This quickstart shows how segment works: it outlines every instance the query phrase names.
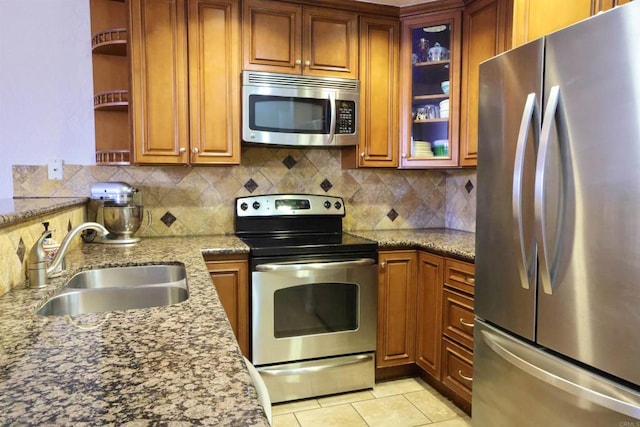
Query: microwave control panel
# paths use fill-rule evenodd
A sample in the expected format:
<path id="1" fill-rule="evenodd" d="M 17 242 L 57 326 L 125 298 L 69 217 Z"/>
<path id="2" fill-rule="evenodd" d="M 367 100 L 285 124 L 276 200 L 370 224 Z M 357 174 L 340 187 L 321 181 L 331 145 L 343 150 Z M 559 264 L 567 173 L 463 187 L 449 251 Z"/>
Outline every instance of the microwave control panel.
<path id="1" fill-rule="evenodd" d="M 356 134 L 356 113 L 355 102 L 353 101 L 336 100 L 336 105 L 337 113 L 335 134 Z"/>

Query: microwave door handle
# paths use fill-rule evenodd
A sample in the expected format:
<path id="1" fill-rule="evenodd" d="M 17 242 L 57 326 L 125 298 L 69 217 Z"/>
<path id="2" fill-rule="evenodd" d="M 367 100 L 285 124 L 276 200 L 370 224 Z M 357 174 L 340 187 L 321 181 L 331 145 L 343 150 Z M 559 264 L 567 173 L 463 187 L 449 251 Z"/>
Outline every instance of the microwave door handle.
<path id="1" fill-rule="evenodd" d="M 336 107 L 335 92 L 329 92 L 330 112 L 330 131 L 327 144 L 332 144 L 335 134 L 336 118 L 337 114 Z"/>

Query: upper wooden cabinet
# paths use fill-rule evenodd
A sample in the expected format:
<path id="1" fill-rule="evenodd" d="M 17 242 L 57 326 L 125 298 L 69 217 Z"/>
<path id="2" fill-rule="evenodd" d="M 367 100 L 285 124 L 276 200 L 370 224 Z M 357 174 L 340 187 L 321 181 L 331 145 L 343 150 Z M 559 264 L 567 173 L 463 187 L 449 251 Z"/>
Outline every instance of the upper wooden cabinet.
<path id="1" fill-rule="evenodd" d="M 358 78 L 358 14 L 345 11 L 339 11 L 327 8 L 302 6 L 298 4 L 263 0 L 245 0 L 243 8 L 243 68 L 247 70 L 276 72 L 281 73 L 354 78 Z"/>
<path id="2" fill-rule="evenodd" d="M 401 58 L 402 80 L 400 117 L 401 123 L 400 168 L 409 168 L 458 167 L 458 157 L 460 73 L 461 10 L 434 12 L 402 19 L 402 35 Z"/>
<path id="3" fill-rule="evenodd" d="M 239 144 L 240 108 L 239 53 L 237 49 L 239 38 L 239 13 L 237 1 L 231 0 L 129 0 L 131 31 L 131 115 L 135 164 L 239 164 Z"/>
<path id="4" fill-rule="evenodd" d="M 360 20 L 360 58 L 359 63 L 360 73 L 360 95 L 359 128 L 360 136 L 358 147 L 344 147 L 342 157 L 344 167 L 398 167 L 398 161 L 399 55 L 399 23 L 397 19 L 362 16 Z"/>
<path id="5" fill-rule="evenodd" d="M 621 4 L 626 3 L 630 0 L 576 0 L 568 1 L 546 0 L 514 0 L 513 9 L 513 47 L 515 47 L 582 20 L 596 13 Z"/>
<path id="6" fill-rule="evenodd" d="M 461 166 L 477 166 L 478 101 L 479 83 L 479 64 L 483 61 L 492 57 L 508 49 L 510 45 L 510 30 L 511 2 L 506 0 L 478 0 L 465 7 L 462 16 L 462 55 L 460 119 L 460 158 L 459 162 Z"/>

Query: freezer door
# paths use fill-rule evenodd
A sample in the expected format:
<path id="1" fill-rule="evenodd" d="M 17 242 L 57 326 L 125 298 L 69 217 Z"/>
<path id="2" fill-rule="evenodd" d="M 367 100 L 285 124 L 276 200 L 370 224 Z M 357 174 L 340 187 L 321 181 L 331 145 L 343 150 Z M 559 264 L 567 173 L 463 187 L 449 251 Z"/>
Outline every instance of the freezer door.
<path id="1" fill-rule="evenodd" d="M 537 165 L 535 200 L 540 283 L 538 294 L 538 343 L 586 364 L 640 386 L 640 222 L 640 2 L 632 2 L 548 36 L 546 41 L 545 88 L 546 99 Z"/>
<path id="2" fill-rule="evenodd" d="M 536 155 L 540 126 L 540 112 L 542 88 L 543 40 L 539 39 L 480 64 L 478 157 L 477 176 L 478 184 L 476 238 L 476 262 L 475 309 L 476 315 L 531 340 L 535 339 L 536 255 L 533 200 Z"/>
<path id="3" fill-rule="evenodd" d="M 640 426 L 640 393 L 596 375 L 533 347 L 481 322 L 475 322 L 472 422 L 474 426 L 510 427 L 571 426 L 590 427 L 613 426 Z"/>

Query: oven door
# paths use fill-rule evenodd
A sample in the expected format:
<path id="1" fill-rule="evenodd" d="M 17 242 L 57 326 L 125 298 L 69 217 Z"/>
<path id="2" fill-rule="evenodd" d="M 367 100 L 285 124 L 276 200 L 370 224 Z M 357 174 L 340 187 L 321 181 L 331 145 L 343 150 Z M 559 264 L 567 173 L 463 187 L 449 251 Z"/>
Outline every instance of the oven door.
<path id="1" fill-rule="evenodd" d="M 257 366 L 323 357 L 375 351 L 377 311 L 377 263 L 372 257 L 352 260 L 323 262 L 287 262 L 259 264 L 252 273 L 252 329 L 253 363 Z"/>

